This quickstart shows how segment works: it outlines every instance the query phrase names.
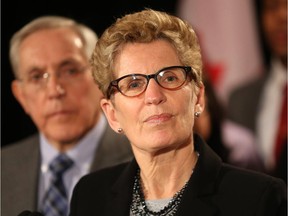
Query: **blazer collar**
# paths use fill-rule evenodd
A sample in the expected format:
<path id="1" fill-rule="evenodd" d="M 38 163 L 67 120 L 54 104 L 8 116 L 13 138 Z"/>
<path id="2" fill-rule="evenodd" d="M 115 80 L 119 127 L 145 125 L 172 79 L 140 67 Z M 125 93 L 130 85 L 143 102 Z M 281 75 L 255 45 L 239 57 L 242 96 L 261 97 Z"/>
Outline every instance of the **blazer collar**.
<path id="1" fill-rule="evenodd" d="M 217 209 L 211 205 L 208 201 L 205 201 L 205 197 L 212 195 L 216 189 L 215 183 L 221 167 L 221 160 L 199 136 L 194 135 L 194 142 L 195 148 L 199 153 L 200 155 L 192 176 L 189 181 L 188 186 L 183 195 L 183 198 L 178 210 L 178 215 L 184 216 L 189 215 L 200 216 L 212 216 L 216 214 Z M 107 209 L 108 215 L 112 215 L 125 216 L 129 215 L 131 200 L 132 202 L 132 195 L 134 180 L 138 167 L 136 160 L 134 159 L 124 170 L 116 182 L 111 189 L 110 197 L 107 199 L 111 200 L 111 208 Z"/>
<path id="2" fill-rule="evenodd" d="M 194 135 L 194 142 L 195 150 L 199 152 L 199 158 L 195 167 L 192 175 L 189 181 L 188 186 L 184 194 L 178 210 L 177 215 L 186 216 L 190 215 L 197 216 L 211 216 L 216 215 L 217 209 L 212 205 L 207 197 L 211 197 L 215 192 L 217 188 L 216 181 L 220 171 L 222 162 L 221 160 L 213 151 L 198 135 Z"/>
<path id="3" fill-rule="evenodd" d="M 108 214 L 106 215 L 116 216 L 114 215 L 121 216 L 125 216 L 129 215 L 130 209 L 130 205 L 132 201 L 132 197 L 134 181 L 135 176 L 138 169 L 138 165 L 135 159 L 135 157 L 125 168 L 119 178 L 113 186 L 112 185 L 111 192 L 109 195 L 108 200 L 111 200 L 111 208 L 107 209 Z"/>

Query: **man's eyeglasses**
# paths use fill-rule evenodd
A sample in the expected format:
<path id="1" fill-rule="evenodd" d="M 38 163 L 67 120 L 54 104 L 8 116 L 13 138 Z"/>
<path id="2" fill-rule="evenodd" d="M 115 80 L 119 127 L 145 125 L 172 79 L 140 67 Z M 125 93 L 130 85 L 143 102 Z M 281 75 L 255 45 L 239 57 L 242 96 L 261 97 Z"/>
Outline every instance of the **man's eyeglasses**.
<path id="1" fill-rule="evenodd" d="M 55 75 L 60 83 L 64 85 L 67 84 L 72 84 L 76 82 L 81 78 L 83 73 L 88 69 L 88 66 L 83 66 L 68 65 L 61 67 L 55 74 Z M 51 76 L 51 74 L 47 72 L 43 72 L 38 70 L 34 70 L 36 71 L 33 71 L 27 76 L 19 80 L 32 87 L 35 89 L 40 90 L 46 88 L 48 81 Z"/>
<path id="2" fill-rule="evenodd" d="M 186 82 L 187 78 L 196 80 L 196 77 L 195 73 L 190 66 L 169 66 L 171 67 L 166 67 L 162 69 L 154 74 L 147 75 L 143 74 L 132 74 L 126 75 L 115 80 L 111 82 L 108 88 L 107 95 L 108 100 L 111 95 L 115 93 L 115 88 L 122 94 L 128 97 L 132 97 L 137 96 L 144 92 L 148 85 L 150 79 L 153 78 L 162 88 L 170 90 L 175 90 L 179 88 Z"/>

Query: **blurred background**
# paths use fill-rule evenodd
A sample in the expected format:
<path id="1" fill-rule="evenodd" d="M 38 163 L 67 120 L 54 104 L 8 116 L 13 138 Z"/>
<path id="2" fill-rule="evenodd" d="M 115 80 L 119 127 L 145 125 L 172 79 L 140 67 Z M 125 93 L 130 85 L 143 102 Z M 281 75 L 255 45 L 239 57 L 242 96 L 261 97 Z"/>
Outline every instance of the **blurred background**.
<path id="1" fill-rule="evenodd" d="M 261 75 L 261 70 L 263 59 L 261 48 L 261 42 L 258 35 L 258 27 L 254 1 L 250 0 L 233 1 L 229 0 L 136 0 L 112 0 L 99 1 L 83 0 L 79 1 L 57 0 L 44 0 L 40 1 L 32 0 L 16 0 L 10 1 L 6 0 L 2 2 L 2 26 L 1 85 L 2 96 L 1 101 L 1 137 L 2 145 L 6 145 L 25 137 L 36 131 L 32 122 L 16 101 L 11 93 L 10 86 L 13 77 L 8 57 L 9 43 L 12 34 L 28 22 L 37 17 L 43 15 L 60 15 L 70 17 L 91 27 L 100 36 L 106 27 L 108 27 L 116 18 L 129 12 L 138 11 L 147 7 L 168 12 L 184 19 L 191 23 L 194 27 L 199 37 L 202 48 L 203 56 L 206 68 L 212 83 L 216 95 L 225 108 L 229 94 L 233 88 L 246 82 L 251 79 Z"/>

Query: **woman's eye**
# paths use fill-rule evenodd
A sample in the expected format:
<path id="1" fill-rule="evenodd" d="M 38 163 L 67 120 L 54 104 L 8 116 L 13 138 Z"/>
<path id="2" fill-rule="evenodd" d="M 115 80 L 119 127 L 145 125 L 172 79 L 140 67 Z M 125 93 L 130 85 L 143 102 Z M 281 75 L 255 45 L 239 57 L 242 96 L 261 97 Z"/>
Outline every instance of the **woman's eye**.
<path id="1" fill-rule="evenodd" d="M 169 76 L 167 77 L 166 78 L 167 83 L 168 82 L 172 82 L 178 79 L 177 78 L 176 76 Z"/>
<path id="2" fill-rule="evenodd" d="M 128 86 L 128 89 L 132 89 L 139 88 L 142 86 L 143 86 L 143 82 L 139 80 L 137 80 L 139 81 L 135 80 L 131 82 L 130 82 Z"/>

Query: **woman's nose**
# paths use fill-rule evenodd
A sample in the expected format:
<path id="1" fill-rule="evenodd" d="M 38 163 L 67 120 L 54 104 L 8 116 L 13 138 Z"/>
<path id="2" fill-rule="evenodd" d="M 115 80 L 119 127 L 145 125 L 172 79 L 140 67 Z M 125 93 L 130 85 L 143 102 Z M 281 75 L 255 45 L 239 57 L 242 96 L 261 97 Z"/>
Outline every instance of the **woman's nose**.
<path id="1" fill-rule="evenodd" d="M 145 104 L 159 104 L 166 100 L 165 94 L 163 92 L 164 89 L 157 83 L 155 79 L 150 79 L 145 92 Z"/>

